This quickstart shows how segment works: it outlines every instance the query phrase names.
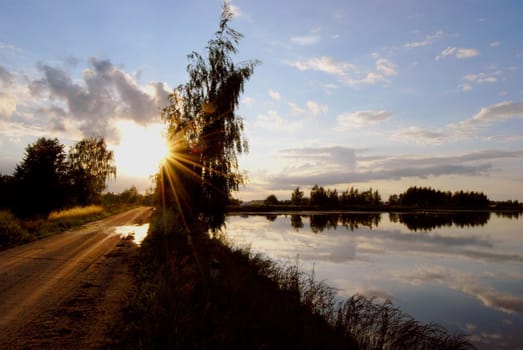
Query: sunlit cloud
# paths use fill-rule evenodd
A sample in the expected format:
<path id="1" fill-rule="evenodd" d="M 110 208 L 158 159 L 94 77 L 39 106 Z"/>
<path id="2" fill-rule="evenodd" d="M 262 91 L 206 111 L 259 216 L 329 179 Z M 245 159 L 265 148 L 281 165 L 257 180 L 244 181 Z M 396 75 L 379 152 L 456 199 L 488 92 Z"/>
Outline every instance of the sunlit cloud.
<path id="1" fill-rule="evenodd" d="M 63 111 L 58 114 L 54 113 L 55 125 L 59 125 L 57 118 L 71 118 L 75 120 L 79 130 L 87 136 L 102 136 L 110 139 L 117 138 L 117 133 L 111 121 L 115 119 L 125 119 L 132 120 L 142 125 L 146 125 L 157 120 L 160 107 L 167 105 L 168 90 L 165 84 L 154 82 L 143 86 L 139 85 L 135 78 L 121 69 L 113 65 L 111 61 L 94 58 L 90 58 L 88 68 L 83 71 L 82 81 L 75 80 L 67 70 L 43 64 L 38 67 L 42 77 L 34 80 L 28 85 L 29 90 L 34 98 L 47 98 L 54 103 L 51 107 L 47 106 L 47 111 Z"/>
<path id="2" fill-rule="evenodd" d="M 341 114 L 337 116 L 337 123 L 338 121 L 337 129 L 341 131 L 345 130 L 349 130 L 359 128 L 367 126 L 373 126 L 378 124 L 390 118 L 392 114 L 391 112 L 383 110 L 363 110 L 349 113 Z"/>

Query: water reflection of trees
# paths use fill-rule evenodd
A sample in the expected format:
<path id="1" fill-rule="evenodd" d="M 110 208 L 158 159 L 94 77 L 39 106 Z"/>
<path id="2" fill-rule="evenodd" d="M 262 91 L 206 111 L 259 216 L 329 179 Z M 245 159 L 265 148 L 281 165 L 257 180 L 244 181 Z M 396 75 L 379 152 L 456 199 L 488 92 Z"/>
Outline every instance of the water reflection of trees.
<path id="1" fill-rule="evenodd" d="M 523 212 L 515 211 L 509 211 L 505 212 L 501 211 L 502 212 L 495 212 L 495 215 L 498 217 L 512 219 L 517 219 L 521 216 L 523 216 Z"/>
<path id="2" fill-rule="evenodd" d="M 326 229 L 335 229 L 339 226 L 344 227 L 352 231 L 361 227 L 373 228 L 378 226 L 381 219 L 381 213 L 344 213 L 342 214 L 329 214 L 309 215 L 309 219 L 311 231 L 314 233 L 322 232 Z M 297 231 L 303 227 L 302 215 L 291 215 L 291 225 Z"/>
<path id="3" fill-rule="evenodd" d="M 450 227 L 453 225 L 463 228 L 464 227 L 483 226 L 490 220 L 490 212 L 466 212 L 444 213 L 422 212 L 420 213 L 389 213 L 389 220 L 392 222 L 398 222 L 404 224 L 410 231 L 428 231 L 443 227 Z"/>
<path id="4" fill-rule="evenodd" d="M 443 227 L 449 227 L 453 226 L 462 227 L 484 226 L 490 220 L 490 212 L 447 212 L 443 213 L 427 212 L 414 213 L 410 212 L 408 213 L 389 213 L 389 221 L 396 223 L 400 223 L 406 226 L 410 231 L 428 231 Z M 352 231 L 364 227 L 372 229 L 379 226 L 381 219 L 381 213 L 337 213 L 335 214 L 301 215 L 295 214 L 290 216 L 291 225 L 297 232 L 304 227 L 302 217 L 309 217 L 310 228 L 313 233 L 319 233 L 325 230 L 335 229 L 340 226 Z M 510 218 L 519 218 L 514 215 Z"/>

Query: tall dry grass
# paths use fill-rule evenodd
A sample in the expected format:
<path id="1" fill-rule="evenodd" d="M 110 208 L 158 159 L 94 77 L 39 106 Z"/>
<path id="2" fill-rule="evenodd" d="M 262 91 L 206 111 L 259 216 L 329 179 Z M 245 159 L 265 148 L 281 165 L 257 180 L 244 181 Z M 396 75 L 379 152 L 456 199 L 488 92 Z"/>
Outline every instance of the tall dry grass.
<path id="1" fill-rule="evenodd" d="M 82 206 L 56 211 L 50 212 L 48 219 L 51 220 L 69 219 L 94 215 L 102 213 L 105 209 L 99 205 L 90 205 L 88 206 Z"/>

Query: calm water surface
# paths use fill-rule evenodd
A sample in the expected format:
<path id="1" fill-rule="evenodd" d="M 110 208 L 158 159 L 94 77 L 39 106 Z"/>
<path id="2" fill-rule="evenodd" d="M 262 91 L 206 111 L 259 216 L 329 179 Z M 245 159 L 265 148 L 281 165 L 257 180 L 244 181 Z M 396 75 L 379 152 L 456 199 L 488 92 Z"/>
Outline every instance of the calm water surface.
<path id="1" fill-rule="evenodd" d="M 452 332 L 468 334 L 471 341 L 481 349 L 523 349 L 523 221 L 521 216 L 504 217 L 488 213 L 433 214 L 427 213 L 413 214 L 347 213 L 333 215 L 269 215 L 229 216 L 227 223 L 226 235 L 238 246 L 250 246 L 253 251 L 265 254 L 275 260 L 298 265 L 302 271 L 310 273 L 314 270 L 316 278 L 338 289 L 340 297 L 348 297 L 356 293 L 388 299 L 421 322 L 436 322 Z"/>

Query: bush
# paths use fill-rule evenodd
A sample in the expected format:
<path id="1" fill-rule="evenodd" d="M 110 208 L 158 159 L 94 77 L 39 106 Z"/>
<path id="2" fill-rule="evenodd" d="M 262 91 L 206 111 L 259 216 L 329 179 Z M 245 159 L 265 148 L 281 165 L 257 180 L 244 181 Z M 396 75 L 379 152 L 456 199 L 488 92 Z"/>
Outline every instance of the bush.
<path id="1" fill-rule="evenodd" d="M 21 244 L 31 240 L 31 237 L 27 231 L 23 228 L 18 220 L 10 212 L 6 211 L 0 211 L 0 249 L 15 245 Z"/>

